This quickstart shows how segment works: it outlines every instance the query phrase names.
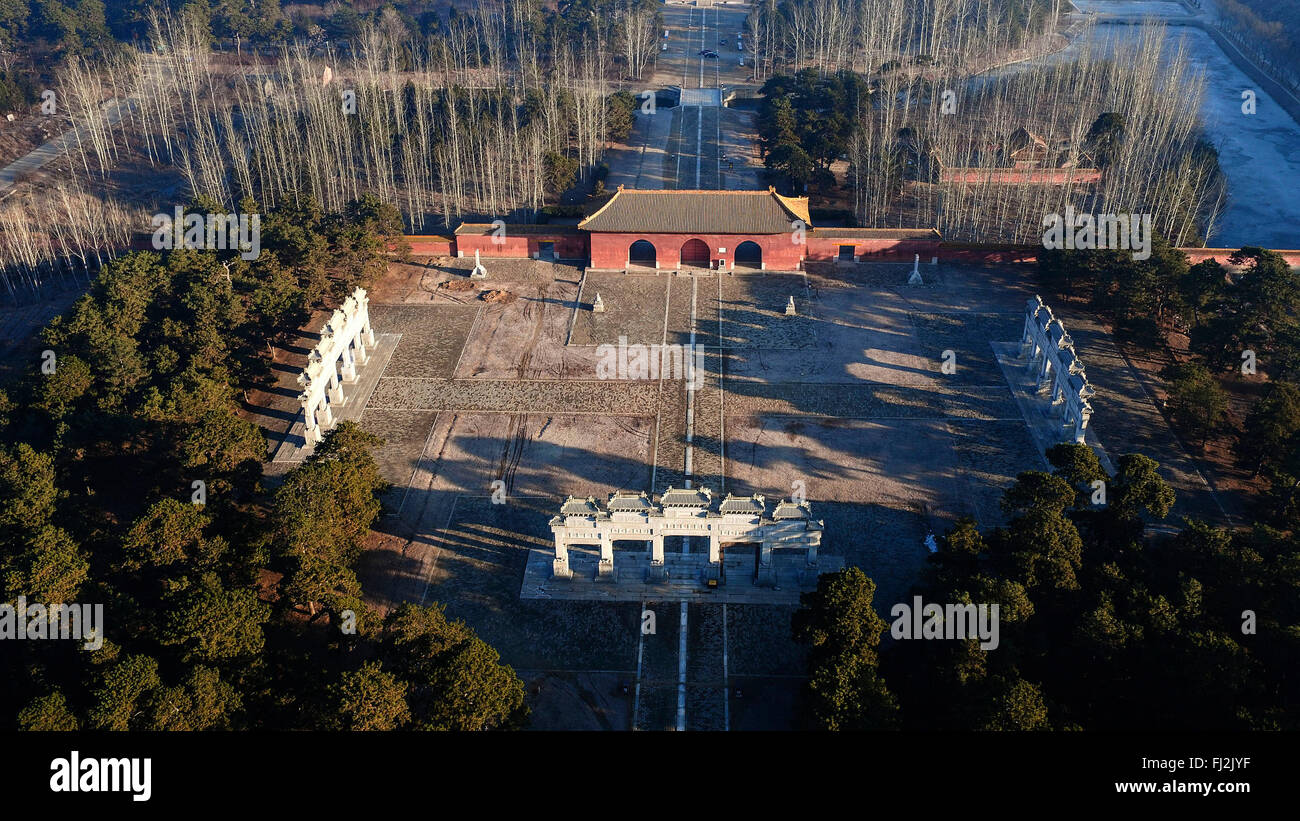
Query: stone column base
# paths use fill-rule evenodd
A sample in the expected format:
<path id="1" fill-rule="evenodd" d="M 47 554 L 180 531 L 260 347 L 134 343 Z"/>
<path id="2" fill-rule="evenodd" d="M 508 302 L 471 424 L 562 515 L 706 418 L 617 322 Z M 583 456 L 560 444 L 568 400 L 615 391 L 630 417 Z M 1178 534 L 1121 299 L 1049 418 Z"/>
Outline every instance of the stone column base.
<path id="1" fill-rule="evenodd" d="M 757 586 L 772 587 L 776 585 L 776 580 L 774 568 L 772 564 L 760 564 L 755 575 L 755 583 Z"/>
<path id="2" fill-rule="evenodd" d="M 721 570 L 720 563 L 715 562 L 711 562 L 703 567 L 703 576 L 705 581 L 721 579 Z"/>
<path id="3" fill-rule="evenodd" d="M 602 561 L 597 564 L 597 580 L 608 580 L 612 581 L 614 578 L 614 568 L 613 561 Z"/>
<path id="4" fill-rule="evenodd" d="M 662 582 L 667 581 L 668 577 L 665 563 L 652 561 L 648 568 L 647 577 L 649 582 Z"/>
<path id="5" fill-rule="evenodd" d="M 553 559 L 553 577 L 559 579 L 572 579 L 572 572 L 566 559 Z"/>

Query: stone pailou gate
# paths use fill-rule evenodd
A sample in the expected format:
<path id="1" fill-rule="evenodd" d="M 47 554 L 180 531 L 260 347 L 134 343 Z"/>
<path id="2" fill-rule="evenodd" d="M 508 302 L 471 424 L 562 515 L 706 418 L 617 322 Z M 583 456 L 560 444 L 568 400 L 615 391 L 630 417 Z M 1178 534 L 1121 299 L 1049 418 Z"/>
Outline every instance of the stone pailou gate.
<path id="1" fill-rule="evenodd" d="M 367 360 L 367 347 L 374 348 L 375 338 L 368 312 L 368 297 L 364 289 L 358 287 L 332 315 L 320 332 L 321 339 L 309 355 L 307 365 L 297 380 L 304 389 L 299 397 L 305 420 L 305 441 L 309 445 L 319 442 L 323 437 L 322 428 L 328 430 L 334 426 L 333 408 L 343 406 L 346 400 L 343 384 L 357 381 L 357 364 L 364 365 Z"/>

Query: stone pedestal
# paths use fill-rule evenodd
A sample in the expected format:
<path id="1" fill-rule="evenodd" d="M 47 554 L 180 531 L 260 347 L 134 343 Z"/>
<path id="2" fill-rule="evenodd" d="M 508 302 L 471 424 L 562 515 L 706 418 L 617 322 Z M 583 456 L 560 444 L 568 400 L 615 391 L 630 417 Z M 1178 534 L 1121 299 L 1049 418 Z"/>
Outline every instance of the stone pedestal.
<path id="1" fill-rule="evenodd" d="M 668 578 L 665 562 L 661 560 L 657 561 L 652 560 L 647 571 L 647 580 L 650 582 L 665 582 Z"/>
<path id="2" fill-rule="evenodd" d="M 615 580 L 614 565 L 612 558 L 608 560 L 602 559 L 598 562 L 597 569 L 597 580 L 611 581 Z"/>
<path id="3" fill-rule="evenodd" d="M 570 569 L 567 558 L 557 558 L 553 559 L 552 568 L 553 577 L 559 579 L 572 579 L 572 571 Z"/>

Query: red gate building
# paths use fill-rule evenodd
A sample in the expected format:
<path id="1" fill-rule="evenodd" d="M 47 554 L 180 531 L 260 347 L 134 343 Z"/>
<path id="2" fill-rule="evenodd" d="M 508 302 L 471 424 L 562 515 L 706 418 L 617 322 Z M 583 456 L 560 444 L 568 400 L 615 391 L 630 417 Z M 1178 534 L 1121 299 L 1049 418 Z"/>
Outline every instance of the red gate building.
<path id="1" fill-rule="evenodd" d="M 477 224 L 462 224 L 455 232 L 456 255 L 465 257 L 478 250 L 483 258 L 524 257 L 586 261 L 590 268 L 603 270 L 709 268 L 728 271 L 747 270 L 797 271 L 806 259 L 850 262 L 869 259 L 911 261 L 918 253 L 926 262 L 938 253 L 939 232 L 929 229 L 815 228 L 812 224 L 807 197 L 784 197 L 771 188 L 764 191 L 641 190 L 620 187 L 576 226 Z"/>

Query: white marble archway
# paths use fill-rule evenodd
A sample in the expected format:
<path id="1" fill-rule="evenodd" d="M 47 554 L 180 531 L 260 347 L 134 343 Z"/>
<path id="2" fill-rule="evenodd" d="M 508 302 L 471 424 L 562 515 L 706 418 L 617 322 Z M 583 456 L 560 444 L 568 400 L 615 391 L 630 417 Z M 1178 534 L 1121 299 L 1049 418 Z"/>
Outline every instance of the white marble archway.
<path id="1" fill-rule="evenodd" d="M 334 409 L 343 407 L 347 399 L 343 385 L 357 382 L 357 367 L 366 363 L 369 350 L 375 346 L 375 338 L 368 311 L 368 297 L 364 289 L 358 287 L 331 316 L 320 332 L 321 340 L 309 355 L 307 366 L 298 377 L 298 382 L 304 389 L 299 397 L 305 421 L 305 441 L 309 446 L 323 439 L 323 431 L 331 429 L 335 424 Z"/>
<path id="2" fill-rule="evenodd" d="M 1024 328 L 1022 335 L 1020 357 L 1027 360 L 1030 373 L 1035 379 L 1037 392 L 1048 391 L 1048 405 L 1045 413 L 1052 417 L 1059 416 L 1064 435 L 1076 443 L 1084 442 L 1092 408 L 1089 399 L 1096 394 L 1088 381 L 1085 368 L 1076 353 L 1073 341 L 1061 323 L 1038 295 L 1027 301 Z"/>

